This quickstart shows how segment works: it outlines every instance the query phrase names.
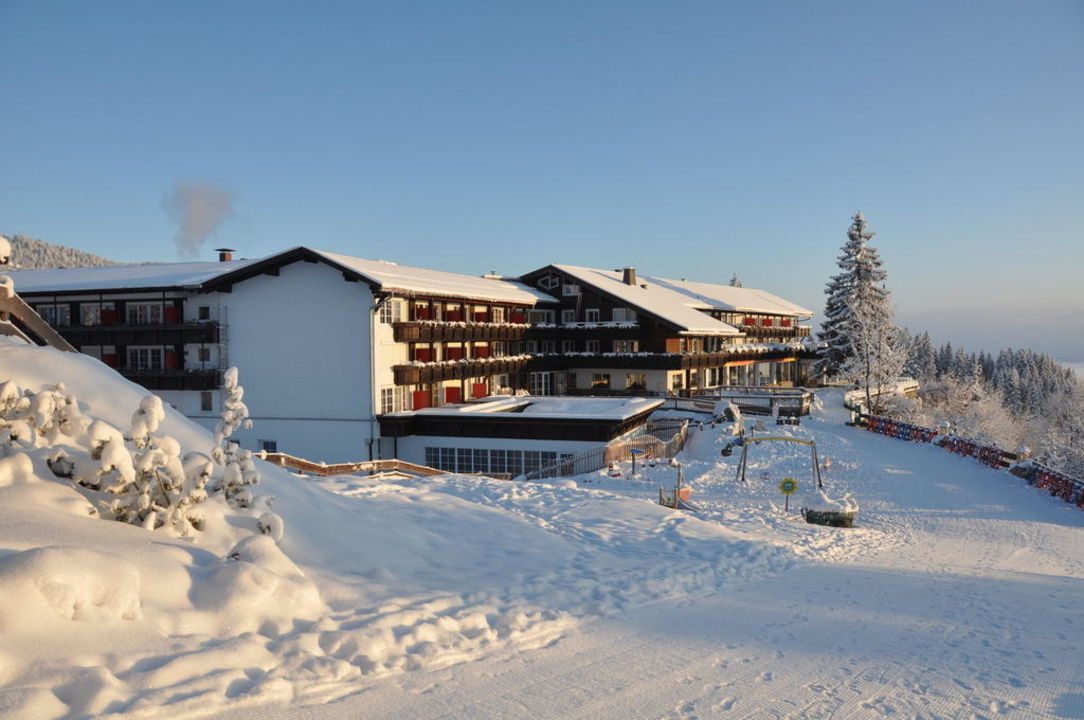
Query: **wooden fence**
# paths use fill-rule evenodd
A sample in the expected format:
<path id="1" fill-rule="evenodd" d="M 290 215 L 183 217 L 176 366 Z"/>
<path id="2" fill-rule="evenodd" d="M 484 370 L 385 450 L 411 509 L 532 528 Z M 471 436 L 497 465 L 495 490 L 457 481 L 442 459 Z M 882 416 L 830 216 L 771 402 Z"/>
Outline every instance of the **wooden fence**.
<path id="1" fill-rule="evenodd" d="M 384 472 L 399 472 L 411 475 L 424 475 L 429 476 L 447 474 L 447 471 L 440 470 L 395 459 L 389 459 L 332 464 L 318 463 L 284 453 L 272 452 L 260 452 L 255 455 L 271 463 L 312 475 L 327 476 L 349 474 L 374 474 Z"/>
<path id="2" fill-rule="evenodd" d="M 856 425 L 869 431 L 913 442 L 935 443 L 940 447 L 956 454 L 973 458 L 992 468 L 1009 470 L 1035 487 L 1047 490 L 1053 496 L 1084 509 L 1084 480 L 1072 477 L 1040 463 L 1031 461 L 1019 462 L 1019 455 L 991 445 L 987 445 L 954 435 L 944 435 L 933 429 L 901 422 L 886 417 L 859 415 Z"/>

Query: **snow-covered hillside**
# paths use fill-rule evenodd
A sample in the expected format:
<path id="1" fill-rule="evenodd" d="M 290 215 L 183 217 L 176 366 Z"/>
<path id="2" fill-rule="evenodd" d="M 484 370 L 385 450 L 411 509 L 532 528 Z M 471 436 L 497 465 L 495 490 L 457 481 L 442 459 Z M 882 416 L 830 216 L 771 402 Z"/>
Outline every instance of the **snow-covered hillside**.
<path id="1" fill-rule="evenodd" d="M 47 269 L 71 267 L 95 267 L 117 265 L 114 261 L 70 247 L 46 242 L 36 238 L 16 234 L 8 236 L 12 246 L 12 265 L 20 269 Z"/>
<path id="2" fill-rule="evenodd" d="M 218 522 L 191 541 L 89 516 L 86 492 L 52 475 L 39 452 L 0 461 L 0 717 L 73 718 L 123 712 L 128 717 L 285 717 L 304 705 L 304 717 L 351 718 L 651 718 L 1084 717 L 1081 605 L 1084 597 L 1084 513 L 969 459 L 844 427 L 832 395 L 803 426 L 765 429 L 813 440 L 832 464 L 824 479 L 830 496 L 856 495 L 859 526 L 849 530 L 806 525 L 795 510 L 810 487 L 809 451 L 800 445 L 762 444 L 751 450 L 747 484 L 735 483 L 736 455 L 721 457 L 730 426 L 698 429 L 681 461 L 699 514 L 666 509 L 654 503 L 660 484 L 672 486 L 677 470 L 663 463 L 614 479 L 605 474 L 528 485 L 458 475 L 402 482 L 354 477 L 307 480 L 262 463 L 257 495 L 271 496 L 286 528 L 280 545 L 257 533 L 257 512 L 220 507 Z M 123 428 L 145 392 L 88 357 L 0 342 L 0 378 L 36 390 L 60 380 L 86 413 Z M 210 434 L 169 411 L 162 428 L 188 451 L 210 448 Z M 785 476 L 803 485 L 787 513 L 776 485 Z"/>

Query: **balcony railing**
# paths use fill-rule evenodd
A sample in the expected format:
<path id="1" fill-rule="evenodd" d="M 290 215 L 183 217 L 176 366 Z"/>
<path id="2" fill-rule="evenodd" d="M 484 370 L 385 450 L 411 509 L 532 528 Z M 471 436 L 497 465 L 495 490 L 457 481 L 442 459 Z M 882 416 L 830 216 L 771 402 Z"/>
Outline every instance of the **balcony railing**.
<path id="1" fill-rule="evenodd" d="M 200 323 L 168 324 L 127 324 L 62 326 L 55 328 L 63 337 L 76 346 L 91 345 L 146 345 L 209 344 L 218 343 L 220 335 L 218 322 L 202 322 Z"/>
<path id="2" fill-rule="evenodd" d="M 520 372 L 532 358 L 528 356 L 519 356 L 491 358 L 485 359 L 472 359 L 457 361 L 393 366 L 394 381 L 396 385 L 409 385 L 426 384 L 451 380 L 459 380 Z"/>
<path id="3" fill-rule="evenodd" d="M 528 370 L 556 370 L 576 368 L 599 368 L 665 370 L 697 369 L 723 366 L 727 363 L 744 361 L 769 362 L 787 359 L 800 359 L 815 358 L 816 354 L 811 348 L 782 346 L 756 348 L 749 346 L 735 346 L 734 350 L 694 353 L 571 353 L 534 356 Z"/>
<path id="4" fill-rule="evenodd" d="M 393 328 L 395 342 L 467 342 L 518 341 L 523 339 L 528 326 L 524 324 L 500 323 L 466 323 L 427 321 L 405 321 L 394 323 Z"/>
<path id="5" fill-rule="evenodd" d="M 212 390 L 221 386 L 221 371 L 217 369 L 195 369 L 191 370 L 177 369 L 136 369 L 124 367 L 115 368 L 118 373 L 150 390 Z"/>
<path id="6" fill-rule="evenodd" d="M 773 326 L 769 327 L 757 326 L 740 326 L 738 329 L 748 337 L 768 337 L 791 338 L 803 338 L 811 336 L 811 328 L 808 326 L 795 326 L 789 327 Z"/>

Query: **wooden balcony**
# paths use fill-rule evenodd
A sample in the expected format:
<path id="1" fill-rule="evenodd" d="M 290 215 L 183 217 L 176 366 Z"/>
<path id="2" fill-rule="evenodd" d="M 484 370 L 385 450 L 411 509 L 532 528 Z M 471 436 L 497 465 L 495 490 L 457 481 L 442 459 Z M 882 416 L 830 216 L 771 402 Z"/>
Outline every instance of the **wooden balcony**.
<path id="1" fill-rule="evenodd" d="M 117 346 L 140 345 L 214 344 L 219 342 L 220 335 L 218 323 L 210 322 L 200 323 L 135 325 L 137 324 L 74 326 L 63 326 L 56 328 L 59 334 L 75 346 L 94 345 L 112 345 Z"/>
<path id="2" fill-rule="evenodd" d="M 394 381 L 396 385 L 410 385 L 427 384 L 452 380 L 459 380 L 505 374 L 517 373 L 526 367 L 531 359 L 523 356 L 506 358 L 469 360 L 447 363 L 433 363 L 418 365 L 398 365 L 393 367 Z"/>
<path id="3" fill-rule="evenodd" d="M 748 337 L 757 338 L 771 337 L 772 338 L 783 338 L 787 340 L 797 340 L 811 336 L 811 328 L 807 326 L 782 327 L 778 326 L 769 327 L 755 326 L 740 326 L 738 329 Z"/>
<path id="4" fill-rule="evenodd" d="M 133 369 L 120 367 L 115 370 L 126 378 L 150 390 L 212 390 L 221 386 L 221 371 L 216 369 L 196 370 L 170 369 Z"/>
<path id="5" fill-rule="evenodd" d="M 756 353 L 729 351 L 678 354 L 672 353 L 558 354 L 539 356 L 532 359 L 527 369 L 531 371 L 558 370 L 577 368 L 600 368 L 658 370 L 676 370 L 721 367 L 728 363 L 748 361 L 757 362 L 770 362 L 788 359 L 800 359 L 815 358 L 816 354 L 805 350 L 780 349 Z"/>
<path id="6" fill-rule="evenodd" d="M 513 324 L 466 324 L 408 321 L 393 323 L 394 341 L 399 342 L 473 342 L 519 341 L 524 339 L 526 327 Z"/>
<path id="7" fill-rule="evenodd" d="M 617 340 L 638 340 L 643 338 L 645 331 L 641 326 L 624 326 L 600 324 L 592 327 L 571 327 L 547 325 L 531 327 L 526 333 L 525 340 L 552 340 L 556 341 L 571 340 L 598 340 L 603 342 Z"/>

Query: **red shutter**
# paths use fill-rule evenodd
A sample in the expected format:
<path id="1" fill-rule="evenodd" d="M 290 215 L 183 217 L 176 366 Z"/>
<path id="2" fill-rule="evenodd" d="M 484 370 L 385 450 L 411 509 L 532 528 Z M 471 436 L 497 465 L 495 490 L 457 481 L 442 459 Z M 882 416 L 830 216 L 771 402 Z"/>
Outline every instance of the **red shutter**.
<path id="1" fill-rule="evenodd" d="M 477 322 L 489 322 L 489 315 L 488 311 L 476 311 L 474 314 L 474 320 Z"/>
<path id="2" fill-rule="evenodd" d="M 448 311 L 446 314 L 446 320 L 450 322 L 455 322 L 462 321 L 463 315 L 461 310 L 455 310 L 453 311 Z"/>
<path id="3" fill-rule="evenodd" d="M 490 350 L 488 346 L 475 346 L 474 351 L 474 358 L 488 358 L 490 354 Z"/>
<path id="4" fill-rule="evenodd" d="M 781 326 L 784 327 L 791 327 L 791 319 L 782 319 L 781 322 Z"/>
<path id="5" fill-rule="evenodd" d="M 114 353 L 109 354 L 103 354 L 101 358 L 104 363 L 108 366 L 114 368 L 118 366 L 118 356 Z"/>
<path id="6" fill-rule="evenodd" d="M 447 347 L 445 350 L 445 357 L 450 360 L 458 360 L 463 358 L 464 351 L 462 347 Z"/>
<path id="7" fill-rule="evenodd" d="M 483 382 L 484 383 L 472 383 L 472 397 L 477 398 L 486 397 L 488 394 L 488 384 Z"/>
<path id="8" fill-rule="evenodd" d="M 419 362 L 430 362 L 432 358 L 432 351 L 428 348 L 415 348 L 415 360 Z"/>
<path id="9" fill-rule="evenodd" d="M 167 307 L 164 308 L 164 322 L 167 324 L 177 324 L 179 321 L 179 310 L 175 307 Z"/>
<path id="10" fill-rule="evenodd" d="M 757 324 L 755 318 L 749 317 L 745 317 L 747 318 L 744 318 L 743 324 L 749 326 Z"/>
<path id="11" fill-rule="evenodd" d="M 761 322 L 761 325 L 765 327 L 771 327 L 772 325 L 772 319 L 770 318 L 763 318 Z"/>
<path id="12" fill-rule="evenodd" d="M 164 360 L 165 360 L 165 369 L 179 369 L 178 355 L 174 352 L 166 352 Z"/>
<path id="13" fill-rule="evenodd" d="M 522 324 L 526 323 L 526 315 L 523 313 L 516 313 L 514 312 L 510 314 L 510 322 L 513 323 Z"/>
<path id="14" fill-rule="evenodd" d="M 119 316 L 117 309 L 103 309 L 101 312 L 101 321 L 103 325 L 113 325 L 117 324 Z"/>
<path id="15" fill-rule="evenodd" d="M 413 399 L 413 409 L 416 410 L 427 408 L 431 406 L 430 397 L 430 392 L 422 390 L 424 391 L 415 391 L 412 393 Z"/>
<path id="16" fill-rule="evenodd" d="M 449 404 L 462 403 L 462 392 L 460 387 L 450 386 L 445 388 L 445 402 Z"/>

